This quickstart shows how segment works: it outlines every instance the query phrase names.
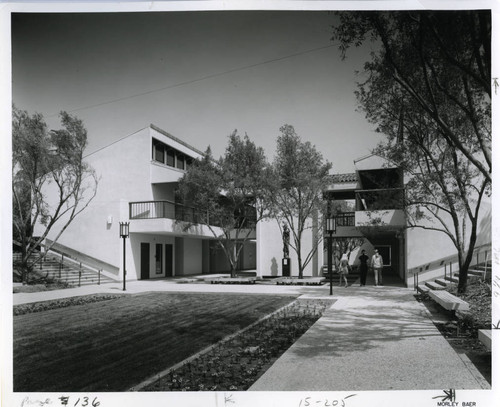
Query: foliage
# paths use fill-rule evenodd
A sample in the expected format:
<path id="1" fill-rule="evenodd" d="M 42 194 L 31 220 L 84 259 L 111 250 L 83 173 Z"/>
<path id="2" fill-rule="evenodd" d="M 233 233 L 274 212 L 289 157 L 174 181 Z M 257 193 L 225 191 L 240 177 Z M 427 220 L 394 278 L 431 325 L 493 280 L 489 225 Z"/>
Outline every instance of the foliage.
<path id="1" fill-rule="evenodd" d="M 338 237 L 336 236 L 332 238 L 332 249 L 333 265 L 338 269 L 342 255 L 347 253 L 347 257 L 350 261 L 350 257 L 353 251 L 362 246 L 365 242 L 365 237 Z M 353 204 L 344 200 L 336 200 L 330 202 L 330 212 L 332 215 L 350 212 L 354 212 L 355 208 Z M 327 256 L 328 246 L 327 248 L 328 241 L 325 240 L 324 249 L 325 256 Z"/>
<path id="2" fill-rule="evenodd" d="M 384 105 L 402 103 L 398 116 L 403 122 L 415 114 L 424 116 L 427 124 L 432 124 L 432 128 L 481 172 L 485 178 L 491 181 L 491 48 L 491 12 L 486 10 L 462 11 L 411 11 L 393 12 L 339 12 L 340 24 L 333 29 L 333 39 L 338 42 L 343 58 L 351 45 L 359 46 L 370 40 L 378 49 L 371 53 L 371 60 L 365 63 L 366 82 L 358 84 L 359 92 L 358 97 L 362 100 L 374 90 L 380 98 L 373 107 L 381 117 L 395 113 L 384 111 Z"/>
<path id="3" fill-rule="evenodd" d="M 77 297 L 73 297 L 54 300 L 30 303 L 17 305 L 13 307 L 13 314 L 14 316 L 37 312 L 40 312 L 55 309 L 63 308 L 71 306 L 88 304 L 96 302 L 105 301 L 120 298 L 124 295 L 122 294 L 97 294 L 91 295 Z"/>
<path id="4" fill-rule="evenodd" d="M 257 222 L 267 216 L 267 204 L 263 198 L 268 188 L 269 178 L 268 164 L 262 148 L 258 147 L 246 136 L 242 139 L 235 130 L 229 137 L 225 155 L 218 160 L 214 160 L 209 146 L 203 158 L 194 161 L 179 183 L 178 196 L 185 205 L 194 207 L 195 215 L 191 221 L 184 223 L 187 229 L 199 224 L 207 227 L 228 259 L 231 269 L 231 276 L 235 275 L 241 250 L 256 229 Z"/>
<path id="5" fill-rule="evenodd" d="M 95 196 L 97 189 L 98 179 L 93 169 L 83 161 L 83 152 L 87 143 L 87 132 L 80 120 L 64 112 L 60 113 L 62 129 L 49 131 L 42 115 L 37 113 L 30 116 L 28 112 L 13 107 L 13 182 L 12 186 L 13 196 L 13 222 L 14 236 L 21 248 L 21 260 L 15 265 L 21 272 L 23 281 L 27 282 L 29 275 L 35 264 L 42 260 L 43 256 L 33 257 L 34 252 L 38 249 L 50 231 L 57 226 L 58 230 L 52 244 L 56 242 L 75 217 L 84 210 Z M 32 236 L 36 225 L 40 225 L 43 229 L 39 236 Z M 55 191 L 52 197 L 47 190 Z"/>
<path id="6" fill-rule="evenodd" d="M 443 12 L 431 11 L 339 13 L 341 23 L 334 31 L 334 39 L 339 42 L 343 57 L 351 44 L 358 46 L 369 39 L 379 46 L 365 65 L 366 80 L 358 84 L 357 99 L 369 121 L 377 125 L 377 131 L 387 135 L 387 139 L 378 146 L 375 152 L 401 167 L 410 177 L 406 187 L 405 208 L 409 226 L 435 230 L 445 233 L 452 241 L 458 252 L 460 271 L 459 291 L 466 291 L 467 273 L 476 241 L 479 211 L 484 195 L 488 193 L 491 186 L 491 95 L 489 73 L 491 25 L 489 12 L 477 11 Z"/>
<path id="7" fill-rule="evenodd" d="M 323 193 L 329 182 L 329 171 L 331 167 L 330 162 L 325 162 L 320 152 L 309 142 L 303 142 L 290 125 L 285 125 L 280 128 L 281 135 L 277 138 L 277 151 L 273 163 L 272 185 L 267 199 L 271 204 L 271 211 L 281 229 L 283 222 L 287 225 L 291 233 L 290 246 L 297 254 L 299 273 L 299 278 L 303 278 L 303 271 L 312 259 L 323 239 L 323 221 L 320 214 L 326 213 L 326 208 Z M 309 230 L 312 232 L 312 246 L 308 253 L 303 253 L 303 239 L 304 233 Z"/>
<path id="8" fill-rule="evenodd" d="M 470 304 L 470 309 L 461 316 L 460 322 L 463 328 L 470 330 L 477 331 L 477 329 L 491 329 L 492 313 L 492 288 L 490 282 L 478 279 L 474 279 L 469 285 L 466 293 L 458 293 L 458 286 L 454 284 L 449 286 L 448 291 L 455 295 L 457 295 L 463 300 Z"/>

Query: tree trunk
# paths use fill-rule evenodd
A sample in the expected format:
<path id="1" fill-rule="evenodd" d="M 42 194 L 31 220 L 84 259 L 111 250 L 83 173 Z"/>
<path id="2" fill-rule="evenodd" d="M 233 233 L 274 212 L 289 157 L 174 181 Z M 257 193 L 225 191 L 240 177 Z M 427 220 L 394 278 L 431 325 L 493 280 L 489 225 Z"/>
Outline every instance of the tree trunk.
<path id="1" fill-rule="evenodd" d="M 471 260 L 470 257 L 467 262 L 463 259 L 463 255 L 459 252 L 459 281 L 457 291 L 461 294 L 466 292 L 468 275 L 468 271 Z M 469 257 L 467 255 L 466 259 Z"/>

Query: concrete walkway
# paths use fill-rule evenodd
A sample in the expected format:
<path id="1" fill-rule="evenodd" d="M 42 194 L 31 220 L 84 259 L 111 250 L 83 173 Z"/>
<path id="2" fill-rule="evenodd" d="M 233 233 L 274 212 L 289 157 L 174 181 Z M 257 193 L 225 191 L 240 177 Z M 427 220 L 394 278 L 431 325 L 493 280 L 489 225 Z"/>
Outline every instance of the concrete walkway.
<path id="1" fill-rule="evenodd" d="M 491 387 L 465 355 L 458 355 L 435 327 L 426 308 L 415 300 L 413 291 L 403 288 L 385 287 L 351 287 L 342 292 L 338 288 L 338 300 L 249 390 L 288 391 L 307 390 L 311 391 L 376 390 L 487 389 Z"/>
<path id="2" fill-rule="evenodd" d="M 457 354 L 435 327 L 426 308 L 414 299 L 414 291 L 402 287 L 398 280 L 387 278 L 384 286 L 374 287 L 370 277 L 365 287 L 359 287 L 359 282 L 346 288 L 335 286 L 333 296 L 329 296 L 329 285 L 319 286 L 282 286 L 267 284 L 244 285 L 180 284 L 173 280 L 137 281 L 127 283 L 127 292 L 122 291 L 122 284 L 116 283 L 37 293 L 13 295 L 13 305 L 18 304 L 99 293 L 118 293 L 135 294 L 151 291 L 184 292 L 221 292 L 244 293 L 293 294 L 305 297 L 326 298 L 337 300 L 311 328 L 289 349 L 276 362 L 249 390 L 290 391 L 384 390 L 483 389 L 491 387 L 466 357 Z"/>

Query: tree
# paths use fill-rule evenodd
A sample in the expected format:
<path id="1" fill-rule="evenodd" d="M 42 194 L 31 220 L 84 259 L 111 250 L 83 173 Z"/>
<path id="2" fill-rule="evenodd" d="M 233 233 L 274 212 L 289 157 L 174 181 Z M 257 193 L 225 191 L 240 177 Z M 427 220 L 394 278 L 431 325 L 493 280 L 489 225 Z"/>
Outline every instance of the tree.
<path id="1" fill-rule="evenodd" d="M 246 136 L 242 139 L 235 130 L 229 137 L 228 145 L 224 156 L 218 160 L 214 160 L 209 146 L 203 158 L 194 161 L 179 182 L 178 195 L 181 201 L 187 206 L 193 207 L 195 211 L 195 217 L 189 221 L 182 220 L 186 230 L 196 225 L 203 225 L 207 227 L 224 253 L 230 265 L 231 276 L 235 277 L 241 251 L 246 242 L 251 238 L 258 222 L 267 216 L 267 203 L 263 198 L 268 188 L 269 176 L 268 164 L 263 149 L 257 146 Z"/>
<path id="2" fill-rule="evenodd" d="M 458 255 L 459 275 L 458 292 L 465 292 L 467 284 L 467 273 L 476 243 L 481 204 L 489 189 L 490 182 L 474 165 L 439 134 L 439 130 L 424 121 L 424 117 L 414 113 L 411 120 L 406 121 L 403 129 L 392 135 L 387 129 L 390 138 L 378 146 L 376 153 L 400 164 L 409 177 L 406 187 L 405 209 L 408 227 L 439 231 L 446 234 L 450 238 L 457 250 Z"/>
<path id="3" fill-rule="evenodd" d="M 297 255 L 299 271 L 299 278 L 303 278 L 303 271 L 312 259 L 323 239 L 323 214 L 326 208 L 326 202 L 323 198 L 323 193 L 329 183 L 329 172 L 331 164 L 324 161 L 322 156 L 311 143 L 302 141 L 291 125 L 285 125 L 280 128 L 281 135 L 277 138 L 277 151 L 273 163 L 273 174 L 272 179 L 273 183 L 267 199 L 272 204 L 272 214 L 277 219 L 280 230 L 284 222 L 288 227 L 291 235 L 290 246 Z M 313 237 L 311 249 L 307 253 L 303 253 L 303 239 L 304 233 L 309 230 Z"/>
<path id="4" fill-rule="evenodd" d="M 87 143 L 87 132 L 80 120 L 64 112 L 60 113 L 62 129 L 49 131 L 42 115 L 37 113 L 30 116 L 27 112 L 13 107 L 13 182 L 12 186 L 13 196 L 13 221 L 14 237 L 19 239 L 21 250 L 21 259 L 15 266 L 20 271 L 23 282 L 28 282 L 33 267 L 43 259 L 43 255 L 36 257 L 32 256 L 38 249 L 49 233 L 57 226 L 58 230 L 50 246 L 46 248 L 45 254 L 58 239 L 76 216 L 84 210 L 96 195 L 98 180 L 94 170 L 83 161 L 83 152 Z M 43 226 L 40 236 L 32 236 L 36 224 Z M 47 192 L 51 188 L 56 191 L 56 200 L 51 200 Z"/>
<path id="5" fill-rule="evenodd" d="M 405 11 L 374 13 L 340 13 L 340 25 L 334 28 L 334 39 L 339 41 L 343 58 L 350 45 L 358 46 L 368 39 L 377 42 L 379 49 L 371 54 L 371 60 L 365 64 L 366 81 L 358 84 L 357 99 L 368 120 L 377 125 L 377 131 L 387 135 L 387 140 L 381 143 L 374 152 L 401 166 L 411 178 L 406 187 L 406 212 L 409 226 L 439 231 L 446 234 L 457 248 L 459 264 L 459 292 L 465 292 L 467 282 L 467 270 L 471 260 L 477 236 L 478 219 L 481 202 L 491 186 L 491 115 L 490 56 L 491 17 L 488 11 L 455 11 L 451 12 L 425 11 Z"/>
<path id="6" fill-rule="evenodd" d="M 340 23 L 333 28 L 333 40 L 338 42 L 343 58 L 351 45 L 359 46 L 370 39 L 379 49 L 371 53 L 371 60 L 365 63 L 366 81 L 357 85 L 361 99 L 372 89 L 378 89 L 381 98 L 376 104 L 382 108 L 387 99 L 396 96 L 401 101 L 407 101 L 413 107 L 418 107 L 420 111 L 446 141 L 458 151 L 491 182 L 491 44 L 491 13 L 487 10 L 468 11 L 410 11 L 388 12 L 338 12 Z M 406 110 L 402 105 L 398 112 L 403 121 L 412 114 L 414 110 Z M 380 91 L 385 88 L 388 93 L 384 96 Z"/>
<path id="7" fill-rule="evenodd" d="M 365 238 L 358 236 L 346 236 L 344 237 L 332 237 L 332 249 L 333 263 L 337 269 L 338 268 L 343 254 L 346 254 L 349 261 L 351 255 L 354 250 L 361 247 L 365 242 Z M 336 200 L 330 202 L 330 213 L 334 216 L 338 214 L 355 211 L 354 205 L 344 200 Z M 327 246 L 324 244 L 324 253 L 327 253 Z"/>

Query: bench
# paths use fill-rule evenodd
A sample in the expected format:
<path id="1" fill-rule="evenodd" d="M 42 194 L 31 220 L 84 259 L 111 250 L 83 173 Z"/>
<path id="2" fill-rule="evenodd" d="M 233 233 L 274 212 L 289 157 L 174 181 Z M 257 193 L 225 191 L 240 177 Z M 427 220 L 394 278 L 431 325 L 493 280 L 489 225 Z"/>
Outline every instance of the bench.
<path id="1" fill-rule="evenodd" d="M 430 290 L 428 293 L 431 298 L 440 305 L 447 310 L 454 311 L 465 311 L 469 310 L 469 304 L 461 299 L 455 296 L 447 291 L 439 290 L 438 291 Z"/>
<path id="2" fill-rule="evenodd" d="M 485 345 L 486 348 L 491 351 L 491 330 L 485 329 L 481 329 L 483 330 L 478 330 L 478 338 L 483 345 Z"/>

